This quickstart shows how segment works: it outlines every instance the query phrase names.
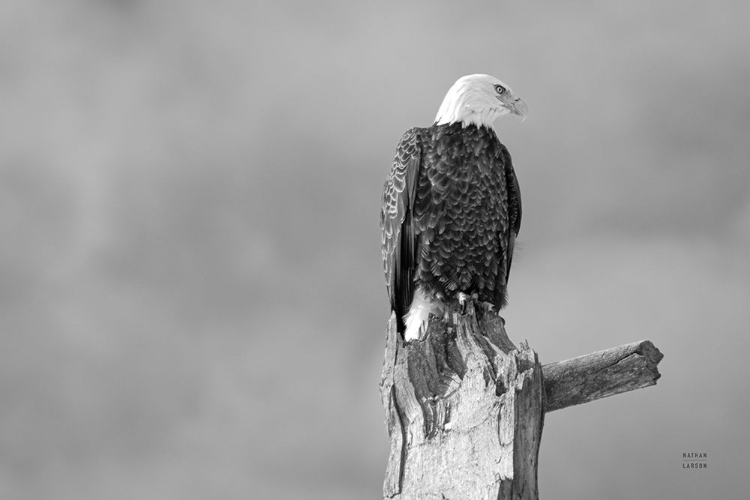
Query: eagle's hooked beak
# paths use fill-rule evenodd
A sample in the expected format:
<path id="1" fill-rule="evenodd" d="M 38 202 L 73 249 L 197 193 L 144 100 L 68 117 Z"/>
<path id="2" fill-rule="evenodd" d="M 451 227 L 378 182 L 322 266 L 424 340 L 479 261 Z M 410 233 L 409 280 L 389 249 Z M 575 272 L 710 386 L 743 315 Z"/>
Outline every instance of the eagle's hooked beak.
<path id="1" fill-rule="evenodd" d="M 521 98 L 509 93 L 505 93 L 507 94 L 498 97 L 504 104 L 507 109 L 513 114 L 520 116 L 523 123 L 528 115 L 529 111 L 528 105 Z"/>
<path id="2" fill-rule="evenodd" d="M 522 118 L 522 123 L 527 118 L 529 111 L 528 105 L 520 97 L 515 97 L 510 109 L 512 113 L 518 115 Z"/>

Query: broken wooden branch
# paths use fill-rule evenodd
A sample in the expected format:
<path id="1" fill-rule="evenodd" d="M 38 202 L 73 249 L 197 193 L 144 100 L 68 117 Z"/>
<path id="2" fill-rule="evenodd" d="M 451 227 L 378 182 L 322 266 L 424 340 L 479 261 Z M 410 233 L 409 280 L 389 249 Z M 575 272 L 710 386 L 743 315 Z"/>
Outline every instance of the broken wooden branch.
<path id="1" fill-rule="evenodd" d="M 660 377 L 657 367 L 664 355 L 649 341 L 644 340 L 567 360 L 543 365 L 544 384 L 546 399 L 545 411 L 549 412 L 571 406 L 585 403 L 609 396 L 654 385 Z"/>

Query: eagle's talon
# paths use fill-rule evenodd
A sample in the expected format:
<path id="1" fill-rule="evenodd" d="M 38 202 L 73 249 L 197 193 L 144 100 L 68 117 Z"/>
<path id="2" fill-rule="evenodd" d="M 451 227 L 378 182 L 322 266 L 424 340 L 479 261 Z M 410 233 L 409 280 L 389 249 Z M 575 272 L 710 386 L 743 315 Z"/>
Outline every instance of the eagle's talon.
<path id="1" fill-rule="evenodd" d="M 465 316 L 466 312 L 466 306 L 467 300 L 469 296 L 462 292 L 457 293 L 457 297 L 460 307 L 460 314 Z"/>

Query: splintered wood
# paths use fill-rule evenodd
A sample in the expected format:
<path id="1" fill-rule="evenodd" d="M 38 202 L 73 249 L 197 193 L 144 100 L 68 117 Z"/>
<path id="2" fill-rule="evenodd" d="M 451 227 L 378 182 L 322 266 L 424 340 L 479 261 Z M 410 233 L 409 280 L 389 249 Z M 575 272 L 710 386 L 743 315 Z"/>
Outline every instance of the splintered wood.
<path id="1" fill-rule="evenodd" d="M 545 413 L 619 393 L 653 385 L 660 376 L 656 366 L 663 356 L 651 342 L 643 341 L 544 366 L 540 364 L 536 353 L 524 342 L 517 348 L 507 336 L 502 318 L 469 305 L 464 314 L 453 313 L 449 319 L 431 318 L 426 334 L 421 340 L 405 343 L 397 331 L 395 315 L 391 316 L 388 326 L 385 355 L 380 389 L 391 446 L 383 492 L 385 499 L 410 500 L 538 500 L 537 464 Z"/>
<path id="2" fill-rule="evenodd" d="M 391 443 L 391 450 L 384 488 L 384 497 L 404 500 L 504 498 L 537 499 L 536 465 L 543 422 L 543 399 L 542 370 L 535 352 L 526 345 L 517 350 L 506 336 L 502 320 L 492 314 L 478 321 L 473 313 L 455 317 L 455 321 L 431 321 L 424 340 L 405 344 L 396 331 L 395 316 L 389 323 L 381 391 Z"/>

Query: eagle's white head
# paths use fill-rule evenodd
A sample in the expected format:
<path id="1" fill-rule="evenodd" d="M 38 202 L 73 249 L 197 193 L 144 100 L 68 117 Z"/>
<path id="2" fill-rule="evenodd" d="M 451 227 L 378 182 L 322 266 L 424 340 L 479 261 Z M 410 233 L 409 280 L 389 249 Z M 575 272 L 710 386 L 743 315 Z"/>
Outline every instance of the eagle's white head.
<path id="1" fill-rule="evenodd" d="M 506 84 L 498 79 L 489 75 L 479 74 L 474 74 L 461 77 L 448 91 L 441 105 L 436 117 L 436 125 L 460 122 L 465 126 L 471 125 L 491 127 L 493 122 L 499 117 L 510 113 L 518 115 L 525 119 L 528 113 L 528 107 L 526 103 L 514 94 Z"/>

